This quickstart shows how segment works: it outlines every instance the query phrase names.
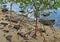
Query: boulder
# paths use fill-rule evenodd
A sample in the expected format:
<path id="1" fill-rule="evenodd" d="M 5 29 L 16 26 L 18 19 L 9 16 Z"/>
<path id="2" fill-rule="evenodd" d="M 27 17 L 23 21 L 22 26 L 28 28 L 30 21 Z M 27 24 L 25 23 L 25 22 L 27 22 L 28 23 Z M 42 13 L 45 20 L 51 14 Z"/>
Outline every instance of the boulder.
<path id="1" fill-rule="evenodd" d="M 40 19 L 39 22 L 45 25 L 47 25 L 51 26 L 55 24 L 55 20 L 46 20 Z"/>

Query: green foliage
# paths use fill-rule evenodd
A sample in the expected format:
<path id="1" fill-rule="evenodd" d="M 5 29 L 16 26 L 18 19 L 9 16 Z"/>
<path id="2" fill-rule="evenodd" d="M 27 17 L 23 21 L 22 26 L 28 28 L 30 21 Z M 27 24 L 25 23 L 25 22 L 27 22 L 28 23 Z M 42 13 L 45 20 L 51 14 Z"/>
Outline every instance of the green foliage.
<path id="1" fill-rule="evenodd" d="M 40 11 L 42 11 L 48 9 L 56 9 L 56 11 L 59 6 L 60 8 L 60 1 L 58 0 L 50 0 L 52 1 L 44 0 L 17 0 L 17 2 L 20 2 L 20 7 L 23 11 L 24 9 L 27 5 L 30 5 L 35 7 L 35 13 L 39 14 L 37 13 Z M 43 4 L 42 8 L 39 7 Z M 49 14 L 48 13 L 48 15 L 49 15 Z"/>
<path id="2" fill-rule="evenodd" d="M 9 1 L 13 1 L 15 0 L 11 0 Z"/>
<path id="3" fill-rule="evenodd" d="M 2 0 L 0 0 L 0 4 L 4 3 L 2 1 Z"/>

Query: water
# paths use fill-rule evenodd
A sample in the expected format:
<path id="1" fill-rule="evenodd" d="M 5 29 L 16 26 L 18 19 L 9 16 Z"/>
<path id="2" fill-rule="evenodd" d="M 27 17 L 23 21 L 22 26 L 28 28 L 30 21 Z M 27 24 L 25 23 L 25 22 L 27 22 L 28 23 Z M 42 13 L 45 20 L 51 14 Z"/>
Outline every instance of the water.
<path id="1" fill-rule="evenodd" d="M 19 8 L 20 4 L 21 3 L 13 3 L 12 6 L 12 11 L 17 12 L 18 12 L 22 9 Z M 0 6 L 7 5 L 6 9 L 7 7 L 9 11 L 10 9 L 11 2 L 10 4 L 9 2 L 5 4 L 1 4 Z"/>
<path id="2" fill-rule="evenodd" d="M 60 8 L 58 8 L 57 13 L 55 16 L 55 25 L 53 26 L 60 28 Z"/>
<path id="3" fill-rule="evenodd" d="M 60 8 L 57 9 L 56 13 L 53 12 L 53 10 L 49 10 L 50 12 L 52 12 L 48 18 L 50 18 L 50 19 L 55 19 L 55 24 L 54 24 L 54 27 L 57 27 L 60 28 Z M 19 8 L 20 4 L 18 3 L 17 4 L 15 3 L 13 4 L 12 9 L 13 11 L 18 13 L 21 9 Z M 33 13 L 31 13 L 32 14 L 32 16 L 30 15 L 30 13 L 28 13 L 29 15 L 28 15 L 28 18 L 31 18 L 29 20 L 31 19 L 33 20 L 33 19 L 36 19 L 34 18 L 34 12 Z M 31 12 L 30 9 L 32 9 L 30 6 L 29 7 L 26 7 L 26 9 L 25 10 L 27 11 L 27 8 L 29 12 Z M 7 3 L 6 5 L 7 5 L 8 10 L 10 10 L 10 3 Z M 40 16 L 40 18 L 45 18 L 46 17 Z M 0 5 L 1 6 L 5 4 Z M 32 10 L 33 11 L 33 10 Z M 47 10 L 46 10 L 47 11 Z M 31 16 L 31 17 L 30 16 Z"/>

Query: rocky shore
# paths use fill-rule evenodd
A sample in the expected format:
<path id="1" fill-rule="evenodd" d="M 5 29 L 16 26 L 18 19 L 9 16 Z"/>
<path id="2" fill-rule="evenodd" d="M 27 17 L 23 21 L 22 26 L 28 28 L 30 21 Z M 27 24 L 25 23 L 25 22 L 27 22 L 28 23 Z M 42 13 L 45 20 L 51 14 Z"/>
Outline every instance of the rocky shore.
<path id="1" fill-rule="evenodd" d="M 30 22 L 30 21 L 28 21 L 27 17 L 21 16 L 16 14 L 16 13 L 12 12 L 12 14 L 11 14 L 11 19 L 10 19 L 10 14 L 9 13 L 3 13 L 0 11 L 0 42 L 60 42 L 60 29 L 55 28 L 55 29 L 52 27 L 44 25 L 42 23 L 38 22 L 37 26 L 38 25 L 37 31 L 36 34 L 38 34 L 36 35 L 36 39 L 34 33 L 35 33 L 35 22 Z M 1 9 L 0 9 L 1 10 Z"/>

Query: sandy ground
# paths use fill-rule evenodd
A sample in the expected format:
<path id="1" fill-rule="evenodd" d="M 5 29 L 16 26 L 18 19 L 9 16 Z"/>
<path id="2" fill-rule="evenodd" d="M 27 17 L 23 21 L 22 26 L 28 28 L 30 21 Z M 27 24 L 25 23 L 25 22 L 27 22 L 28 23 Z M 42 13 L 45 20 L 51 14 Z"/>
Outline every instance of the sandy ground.
<path id="1" fill-rule="evenodd" d="M 36 38 L 34 38 L 32 37 L 34 33 L 34 30 L 33 29 L 36 28 L 34 27 L 35 26 L 35 22 L 29 22 L 29 21 L 28 22 L 26 17 L 21 16 L 19 17 L 19 15 L 15 15 L 14 13 L 12 15 L 14 15 L 16 18 L 19 17 L 22 20 L 18 21 L 18 23 L 13 23 L 13 22 L 11 22 L 11 26 L 9 26 L 10 25 L 10 22 L 9 21 L 5 20 L 5 16 L 10 14 L 5 14 L 5 13 L 4 14 L 0 11 L 0 24 L 1 22 L 8 23 L 8 25 L 7 26 L 4 26 L 4 25 L 0 25 L 0 42 L 60 42 L 60 29 L 57 29 L 55 28 L 55 29 L 52 29 L 52 27 L 49 26 L 44 26 L 43 28 L 41 23 L 38 22 L 38 29 L 36 33 L 37 34 Z M 16 33 L 22 33 L 28 35 L 26 36 L 28 39 L 24 39 L 24 37 L 22 37 Z M 21 27 L 20 27 L 21 29 L 19 29 L 18 31 L 15 28 L 13 28 L 14 25 L 18 25 L 20 21 L 20 25 Z M 40 28 L 45 29 L 45 32 L 43 32 L 39 30 Z M 31 33 L 30 34 L 26 34 L 27 33 L 31 31 Z M 24 19 L 23 19 L 24 18 Z M 31 29 L 31 30 L 30 30 Z M 33 30 L 33 31 L 32 30 Z M 8 39 L 7 38 L 8 38 Z"/>

